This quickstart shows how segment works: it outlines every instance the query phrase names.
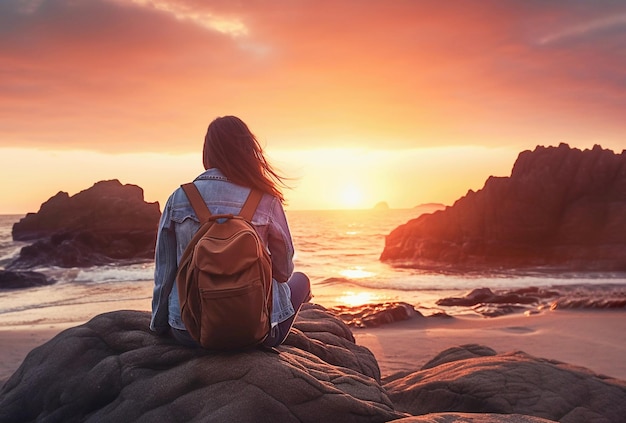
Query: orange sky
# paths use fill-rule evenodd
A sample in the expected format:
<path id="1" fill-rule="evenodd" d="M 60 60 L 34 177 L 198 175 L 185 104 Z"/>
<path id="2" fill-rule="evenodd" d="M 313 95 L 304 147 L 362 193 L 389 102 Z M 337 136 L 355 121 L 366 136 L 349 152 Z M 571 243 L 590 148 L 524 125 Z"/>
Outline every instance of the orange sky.
<path id="1" fill-rule="evenodd" d="M 583 149 L 598 144 L 619 152 L 626 147 L 626 55 L 626 3 L 621 1 L 469 1 L 457 2 L 398 0 L 233 1 L 167 0 L 1 0 L 0 5 L 0 181 L 0 214 L 36 211 L 41 203 L 61 189 L 73 194 L 105 178 L 143 186 L 147 200 L 164 202 L 171 189 L 201 172 L 200 150 L 206 127 L 214 117 L 229 114 L 239 115 L 259 137 L 278 168 L 297 178 L 287 195 L 290 209 L 370 207 L 385 200 L 393 207 L 409 207 L 425 202 L 451 203 L 470 189 L 480 189 L 488 175 L 507 176 L 519 151 L 564 142 Z"/>

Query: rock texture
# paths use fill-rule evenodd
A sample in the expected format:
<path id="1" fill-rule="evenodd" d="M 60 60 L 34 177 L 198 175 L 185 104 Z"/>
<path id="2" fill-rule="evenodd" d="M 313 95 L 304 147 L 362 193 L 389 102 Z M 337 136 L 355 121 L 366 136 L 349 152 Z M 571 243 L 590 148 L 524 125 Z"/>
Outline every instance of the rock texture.
<path id="1" fill-rule="evenodd" d="M 83 267 L 104 264 L 122 260 L 153 259 L 160 211 L 158 203 L 148 203 L 143 200 L 143 189 L 134 185 L 123 185 L 117 180 L 98 182 L 90 188 L 70 197 L 66 192 L 60 192 L 45 202 L 37 213 L 30 213 L 14 225 L 12 232 L 14 240 L 26 241 L 35 240 L 33 244 L 22 248 L 19 256 L 8 268 L 29 268 L 37 266 Z"/>
<path id="2" fill-rule="evenodd" d="M 384 385 L 396 408 L 415 415 L 444 412 L 456 412 L 502 414 L 523 414 L 566 423 L 607 422 L 622 422 L 626 412 L 626 382 L 594 374 L 585 369 L 550 360 L 537 358 L 521 352 L 498 354 L 486 347 L 468 345 L 447 350 L 425 365 L 423 369 L 407 376 L 389 381 Z"/>
<path id="3" fill-rule="evenodd" d="M 516 414 L 510 414 L 506 415 L 498 414 L 466 413 L 433 413 L 431 414 L 411 417 L 394 420 L 394 423 L 549 423 L 554 421 L 535 417 Z"/>
<path id="4" fill-rule="evenodd" d="M 381 260 L 395 264 L 427 269 L 458 271 L 533 268 L 603 271 L 626 271 L 626 151 L 616 154 L 597 145 L 592 149 L 582 151 L 561 143 L 558 147 L 538 147 L 533 151 L 525 151 L 520 154 L 509 177 L 490 177 L 482 189 L 476 192 L 470 191 L 452 206 L 428 215 L 423 215 L 397 228 L 387 236 Z"/>
<path id="5" fill-rule="evenodd" d="M 584 369 L 533 357 L 521 352 L 500 355 L 486 346 L 468 345 L 444 351 L 413 374 L 399 373 L 381 381 L 378 364 L 369 349 L 356 345 L 349 327 L 321 306 L 305 304 L 287 341 L 275 351 L 257 349 L 235 353 L 217 353 L 179 346 L 170 338 L 157 336 L 148 330 L 150 313 L 135 311 L 119 311 L 99 315 L 87 323 L 64 331 L 45 344 L 32 350 L 19 368 L 0 390 L 0 422 L 63 421 L 100 422 L 104 421 L 163 422 L 377 422 L 396 421 L 404 423 L 464 422 L 481 423 L 545 423 L 552 420 L 566 423 L 621 422 L 626 412 L 626 382 L 596 375 Z"/>
<path id="6" fill-rule="evenodd" d="M 487 317 L 495 317 L 500 316 L 518 311 L 534 311 L 549 306 L 551 301 L 559 297 L 560 293 L 554 290 L 535 287 L 524 288 L 511 290 L 499 290 L 495 292 L 488 288 L 480 288 L 474 289 L 462 297 L 449 297 L 440 299 L 436 301 L 436 305 L 447 307 L 470 307 L 477 313 Z"/>
<path id="7" fill-rule="evenodd" d="M 360 306 L 347 306 L 339 305 L 330 309 L 333 313 L 351 327 L 376 327 L 382 325 L 410 319 L 414 317 L 419 318 L 425 317 L 411 305 L 404 302 L 385 302 L 387 303 L 367 304 Z"/>
<path id="8" fill-rule="evenodd" d="M 297 325 L 277 354 L 272 352 L 257 350 L 233 354 L 215 353 L 178 346 L 172 339 L 155 337 L 148 329 L 150 315 L 145 312 L 122 311 L 99 315 L 84 325 L 67 330 L 31 352 L 17 371 L 7 382 L 0 393 L 0 422 L 59 421 L 120 421 L 154 422 L 189 421 L 216 422 L 308 422 L 336 421 L 338 415 L 344 422 L 384 422 L 408 415 L 396 411 L 379 382 L 380 375 L 377 362 L 369 350 L 356 345 L 348 328 L 319 307 L 307 304 Z"/>
<path id="9" fill-rule="evenodd" d="M 10 271 L 0 270 L 0 289 L 15 289 L 24 288 L 54 284 L 56 280 L 49 279 L 42 273 L 30 271 L 16 271 L 18 272 Z"/>

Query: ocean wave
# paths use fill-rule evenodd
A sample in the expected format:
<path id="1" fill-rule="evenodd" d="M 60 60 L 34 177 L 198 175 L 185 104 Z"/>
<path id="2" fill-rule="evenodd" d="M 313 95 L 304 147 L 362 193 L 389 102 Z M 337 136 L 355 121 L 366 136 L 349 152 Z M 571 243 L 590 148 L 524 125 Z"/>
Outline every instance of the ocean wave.
<path id="1" fill-rule="evenodd" d="M 344 286 L 350 284 L 359 285 L 355 283 L 354 284 L 352 279 L 341 277 L 327 277 L 329 278 L 324 278 L 323 280 L 316 282 L 316 285 L 321 287 L 328 286 L 335 286 L 339 285 Z"/>
<path id="2" fill-rule="evenodd" d="M 591 290 L 605 291 L 610 290 L 622 290 L 626 285 L 626 280 L 620 277 L 614 278 L 599 278 L 592 275 L 577 275 L 577 277 L 569 278 L 544 276 L 494 277 L 470 277 L 433 274 L 413 273 L 409 272 L 405 274 L 375 274 L 371 277 L 355 278 L 340 276 L 331 276 L 327 277 L 321 276 L 314 278 L 315 284 L 321 287 L 329 287 L 349 285 L 372 290 L 388 290 L 408 292 L 414 292 L 427 291 L 431 292 L 446 291 L 468 291 L 474 288 L 481 287 L 501 290 L 506 289 L 517 289 L 527 287 L 562 288 L 574 292 L 579 289 L 587 292 Z"/>
<path id="3" fill-rule="evenodd" d="M 154 274 L 154 264 L 150 263 L 118 264 L 114 264 L 84 268 L 39 267 L 32 270 L 42 273 L 59 284 L 72 283 L 79 283 L 83 284 L 90 283 L 117 282 L 128 282 L 153 280 Z"/>
<path id="4" fill-rule="evenodd" d="M 154 266 L 151 264 L 138 264 L 121 267 L 117 266 L 105 266 L 83 269 L 79 271 L 75 278 L 75 282 L 92 282 L 96 283 L 101 282 L 112 282 L 141 281 L 152 280 L 154 276 Z"/>
<path id="5" fill-rule="evenodd" d="M 452 285 L 446 284 L 445 286 L 440 283 L 420 283 L 415 280 L 405 280 L 401 279 L 385 280 L 376 277 L 366 278 L 332 277 L 327 277 L 315 282 L 315 286 L 325 287 L 344 286 L 353 286 L 361 288 L 376 290 L 416 291 L 439 291 L 462 290 L 462 285 Z"/>

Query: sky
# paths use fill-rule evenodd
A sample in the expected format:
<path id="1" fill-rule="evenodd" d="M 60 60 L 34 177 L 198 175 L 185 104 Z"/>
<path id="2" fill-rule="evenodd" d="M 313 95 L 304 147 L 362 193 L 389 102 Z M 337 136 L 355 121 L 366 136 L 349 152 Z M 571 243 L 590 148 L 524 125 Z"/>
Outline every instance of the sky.
<path id="1" fill-rule="evenodd" d="M 176 187 L 202 173 L 201 149 L 207 126 L 215 117 L 234 114 L 245 121 L 261 142 L 270 161 L 290 179 L 286 195 L 288 209 L 370 208 L 382 200 L 397 209 L 432 202 L 450 205 L 470 190 L 479 190 L 489 176 L 508 176 L 519 152 L 562 142 L 584 150 L 596 144 L 620 153 L 626 146 L 626 1 L 531 0 L 455 1 L 425 0 L 238 0 L 1 0 L 0 9 L 0 214 L 35 212 L 43 202 L 61 190 L 73 195 L 100 180 L 113 179 L 143 187 L 146 200 L 164 202 Z"/>

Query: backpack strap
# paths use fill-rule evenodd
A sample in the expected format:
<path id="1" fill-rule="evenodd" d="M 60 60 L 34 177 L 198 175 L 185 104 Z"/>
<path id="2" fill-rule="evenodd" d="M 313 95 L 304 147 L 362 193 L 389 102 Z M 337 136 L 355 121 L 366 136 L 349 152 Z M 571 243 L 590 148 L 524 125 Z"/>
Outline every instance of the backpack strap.
<path id="1" fill-rule="evenodd" d="M 199 220 L 202 222 L 208 221 L 211 215 L 211 213 L 206 204 L 195 184 L 191 182 L 181 185 L 181 187 L 184 191 L 189 200 L 191 205 Z"/>
<path id="2" fill-rule="evenodd" d="M 207 221 L 212 215 L 199 191 L 193 182 L 189 183 L 186 183 L 181 186 L 197 216 L 201 222 Z M 263 192 L 256 190 L 251 190 L 249 195 L 244 204 L 239 214 L 241 216 L 248 221 L 251 222 L 254 214 L 263 196 Z"/>
<path id="3" fill-rule="evenodd" d="M 242 217 L 249 222 L 251 222 L 254 214 L 258 205 L 263 197 L 263 193 L 260 191 L 251 189 L 250 193 L 243 206 L 239 214 Z"/>

